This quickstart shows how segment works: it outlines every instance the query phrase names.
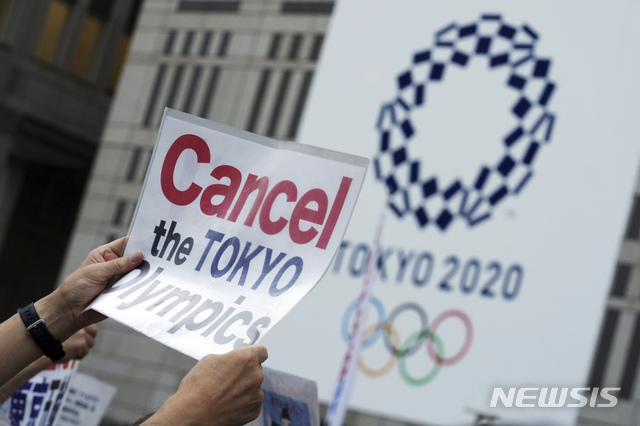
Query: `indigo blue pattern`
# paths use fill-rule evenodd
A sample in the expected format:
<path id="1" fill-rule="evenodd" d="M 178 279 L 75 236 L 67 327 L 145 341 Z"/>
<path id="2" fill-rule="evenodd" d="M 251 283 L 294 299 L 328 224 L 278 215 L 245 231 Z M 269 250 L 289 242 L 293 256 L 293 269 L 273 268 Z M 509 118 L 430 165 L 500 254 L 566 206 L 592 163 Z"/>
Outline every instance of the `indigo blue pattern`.
<path id="1" fill-rule="evenodd" d="M 557 85 L 550 78 L 551 59 L 536 56 L 535 48 L 540 35 L 528 25 L 515 26 L 503 21 L 501 15 L 485 14 L 476 22 L 463 25 L 451 24 L 436 32 L 434 36 L 435 45 L 427 50 L 416 52 L 408 69 L 397 76 L 397 97 L 381 106 L 376 125 L 379 136 L 379 150 L 373 160 L 376 179 L 386 185 L 389 193 L 388 207 L 400 218 L 412 216 L 422 229 L 432 224 L 444 232 L 456 218 L 462 219 L 471 227 L 484 222 L 491 217 L 494 208 L 511 196 L 517 196 L 533 176 L 533 166 L 541 147 L 550 142 L 556 116 L 547 109 Z M 481 164 L 472 182 L 453 181 L 444 183 L 436 176 L 423 176 L 429 171 L 421 170 L 421 161 L 410 155 L 409 147 L 418 126 L 411 118 L 412 111 L 425 106 L 427 101 L 427 86 L 443 82 L 450 67 L 465 68 L 473 58 L 486 58 L 489 69 L 509 67 L 506 87 L 519 95 L 508 113 L 513 115 L 515 125 L 506 131 L 501 143 L 505 149 L 503 155 L 492 164 Z M 540 89 L 536 96 L 527 95 L 525 88 L 535 79 Z M 448 50 L 449 61 L 436 61 L 433 51 Z M 434 197 L 438 199 L 440 208 L 428 211 L 426 202 Z M 498 178 L 498 184 L 488 185 L 489 181 L 496 182 Z M 461 48 L 460 43 L 472 48 Z"/>

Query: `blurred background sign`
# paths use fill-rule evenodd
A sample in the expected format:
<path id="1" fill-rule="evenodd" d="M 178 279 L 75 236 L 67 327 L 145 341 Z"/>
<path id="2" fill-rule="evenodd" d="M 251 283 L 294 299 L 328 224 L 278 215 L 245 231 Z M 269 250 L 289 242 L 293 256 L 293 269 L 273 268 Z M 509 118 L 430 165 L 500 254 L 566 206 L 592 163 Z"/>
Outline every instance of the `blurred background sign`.
<path id="1" fill-rule="evenodd" d="M 570 2 L 368 1 L 338 2 L 297 140 L 372 158 L 372 164 L 344 241 L 322 283 L 264 340 L 270 351 L 269 365 L 317 381 L 321 401 L 332 399 L 380 211 L 386 211 L 372 300 L 351 408 L 415 422 L 466 423 L 470 418 L 467 408 L 488 412 L 494 387 L 587 387 L 589 368 L 634 186 L 639 151 L 638 86 L 629 84 L 640 71 L 640 59 L 628 42 L 640 35 L 632 19 L 638 15 L 638 3 L 620 2 L 615 9 L 595 0 L 581 3 L 579 14 Z M 518 421 L 542 420 L 566 425 L 576 420 L 577 409 L 492 409 L 491 413 Z"/>

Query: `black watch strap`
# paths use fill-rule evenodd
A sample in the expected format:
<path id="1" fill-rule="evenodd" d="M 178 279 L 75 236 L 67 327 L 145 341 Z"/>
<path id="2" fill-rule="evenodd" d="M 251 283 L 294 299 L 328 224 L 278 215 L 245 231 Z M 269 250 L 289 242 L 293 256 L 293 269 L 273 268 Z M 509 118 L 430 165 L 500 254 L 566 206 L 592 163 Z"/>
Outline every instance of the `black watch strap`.
<path id="1" fill-rule="evenodd" d="M 49 332 L 43 319 L 40 318 L 35 308 L 33 302 L 27 306 L 18 310 L 18 312 L 26 328 L 27 333 L 31 336 L 46 356 L 55 362 L 63 358 L 65 354 L 61 343 Z"/>

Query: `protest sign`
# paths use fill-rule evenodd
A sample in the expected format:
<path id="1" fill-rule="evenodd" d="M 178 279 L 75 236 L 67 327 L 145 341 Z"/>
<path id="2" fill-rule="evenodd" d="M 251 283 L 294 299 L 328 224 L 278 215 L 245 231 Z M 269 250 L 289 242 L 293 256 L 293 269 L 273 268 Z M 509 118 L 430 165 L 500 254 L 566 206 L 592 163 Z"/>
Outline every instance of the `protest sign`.
<path id="1" fill-rule="evenodd" d="M 269 368 L 263 367 L 264 379 L 261 387 L 265 395 L 261 412 L 258 418 L 251 422 L 248 426 L 320 426 L 318 397 L 316 383 L 307 379 Z"/>
<path id="2" fill-rule="evenodd" d="M 105 414 L 111 402 L 117 391 L 116 387 L 90 376 L 77 372 L 72 377 L 67 394 L 61 409 L 57 415 L 55 421 L 54 426 L 98 426 Z"/>
<path id="3" fill-rule="evenodd" d="M 9 418 L 13 426 L 44 425 L 52 425 L 60 411 L 69 387 L 70 382 L 78 366 L 78 361 L 71 361 L 61 364 L 55 364 L 40 372 L 32 378 L 19 390 L 0 406 L 0 410 Z"/>
<path id="4" fill-rule="evenodd" d="M 131 227 L 125 254 L 141 249 L 145 259 L 141 265 L 106 291 L 92 304 L 92 308 L 196 359 L 210 353 L 224 353 L 245 343 L 254 344 L 309 292 L 323 275 L 340 244 L 364 178 L 368 162 L 365 158 L 291 142 L 277 141 L 175 111 L 167 108 Z"/>

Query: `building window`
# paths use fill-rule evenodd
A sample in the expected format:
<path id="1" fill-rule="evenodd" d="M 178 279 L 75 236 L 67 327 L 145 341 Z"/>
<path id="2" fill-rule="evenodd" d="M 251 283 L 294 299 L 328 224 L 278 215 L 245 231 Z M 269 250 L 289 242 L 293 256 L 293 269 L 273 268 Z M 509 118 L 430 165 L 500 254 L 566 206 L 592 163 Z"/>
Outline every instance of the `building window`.
<path id="1" fill-rule="evenodd" d="M 219 1 L 203 0 L 181 0 L 178 4 L 178 12 L 195 12 L 228 13 L 238 12 L 240 8 L 240 1 L 225 1 L 217 0 Z"/>
<path id="2" fill-rule="evenodd" d="M 0 0 L 0 35 L 4 32 L 4 28 L 5 26 L 6 20 L 8 17 L 8 12 L 11 5 L 12 0 Z"/>
<path id="3" fill-rule="evenodd" d="M 248 123 L 245 129 L 251 132 L 256 132 L 256 129 L 266 93 L 269 86 L 271 75 L 271 70 L 265 68 L 262 72 L 255 97 L 253 101 L 253 107 L 252 107 Z"/>
<path id="4" fill-rule="evenodd" d="M 627 356 L 625 362 L 621 383 L 620 397 L 624 399 L 631 399 L 633 395 L 633 391 L 635 386 L 638 367 L 638 363 L 640 358 L 640 314 L 637 314 L 634 329 L 633 335 Z"/>
<path id="5" fill-rule="evenodd" d="M 303 38 L 302 34 L 295 34 L 292 38 L 292 39 L 289 51 L 288 58 L 289 60 L 293 60 L 298 59 L 299 53 Z"/>
<path id="6" fill-rule="evenodd" d="M 85 78 L 87 75 L 92 62 L 97 44 L 99 38 L 104 24 L 109 17 L 111 6 L 113 2 L 101 0 L 92 0 L 89 8 L 89 12 L 85 18 L 81 28 L 80 33 L 76 39 L 77 43 L 69 68 L 70 72 L 78 77 Z"/>
<path id="7" fill-rule="evenodd" d="M 211 40 L 213 36 L 213 32 L 211 31 L 207 31 L 203 36 L 202 41 L 200 47 L 199 53 L 201 57 L 205 57 L 208 56 L 209 52 L 209 47 L 211 43 Z"/>
<path id="8" fill-rule="evenodd" d="M 309 57 L 309 60 L 313 61 L 317 61 L 319 58 L 323 43 L 324 39 L 324 35 L 323 34 L 319 34 L 314 37 L 313 43 Z"/>
<path id="9" fill-rule="evenodd" d="M 218 47 L 217 57 L 224 57 L 226 56 L 228 51 L 231 38 L 231 33 L 227 31 L 222 34 L 222 38 Z"/>
<path id="10" fill-rule="evenodd" d="M 163 53 L 168 56 L 171 55 L 177 34 L 177 30 L 170 30 L 167 34 L 164 45 L 163 49 Z"/>
<path id="11" fill-rule="evenodd" d="M 608 309 L 605 313 L 604 319 L 600 333 L 599 339 L 589 378 L 588 386 L 593 387 L 601 387 L 603 384 L 603 380 L 605 371 L 611 350 L 614 336 L 617 326 L 620 314 L 619 310 Z"/>
<path id="12" fill-rule="evenodd" d="M 39 42 L 36 48 L 35 55 L 37 58 L 47 63 L 52 63 L 55 55 L 59 40 L 66 22 L 70 7 L 68 3 L 63 1 L 54 0 L 50 4 L 43 26 Z"/>
<path id="13" fill-rule="evenodd" d="M 188 56 L 191 52 L 191 48 L 195 34 L 195 32 L 193 31 L 188 31 L 186 34 L 181 53 L 183 57 L 184 56 Z"/>
<path id="14" fill-rule="evenodd" d="M 613 296 L 618 296 L 623 297 L 625 296 L 632 270 L 632 266 L 628 264 L 622 263 L 618 263 L 615 272 L 611 288 L 610 294 Z"/>
<path id="15" fill-rule="evenodd" d="M 157 69 L 155 78 L 153 83 L 144 117 L 143 118 L 143 127 L 149 127 L 153 124 L 154 118 L 154 114 L 159 97 L 163 86 L 166 73 L 167 66 L 164 64 L 160 64 Z"/>
<path id="16" fill-rule="evenodd" d="M 282 34 L 280 33 L 276 33 L 272 35 L 271 43 L 268 51 L 267 58 L 269 59 L 273 59 L 277 58 L 282 38 Z"/>
<path id="17" fill-rule="evenodd" d="M 283 1 L 281 9 L 282 13 L 299 14 L 325 14 L 329 15 L 333 12 L 334 2 L 318 1 Z"/>
<path id="18" fill-rule="evenodd" d="M 218 83 L 220 77 L 221 71 L 220 67 L 216 66 L 211 68 L 207 84 L 205 90 L 204 95 L 204 99 L 202 103 L 200 113 L 200 117 L 207 118 L 213 101 Z"/>
<path id="19" fill-rule="evenodd" d="M 635 196 L 634 199 L 632 209 L 629 217 L 626 231 L 625 236 L 628 239 L 632 239 L 636 240 L 640 238 L 640 196 Z"/>

